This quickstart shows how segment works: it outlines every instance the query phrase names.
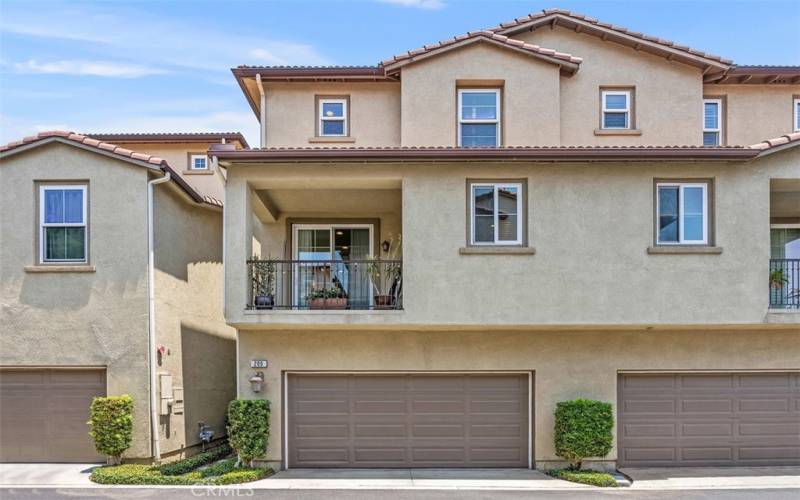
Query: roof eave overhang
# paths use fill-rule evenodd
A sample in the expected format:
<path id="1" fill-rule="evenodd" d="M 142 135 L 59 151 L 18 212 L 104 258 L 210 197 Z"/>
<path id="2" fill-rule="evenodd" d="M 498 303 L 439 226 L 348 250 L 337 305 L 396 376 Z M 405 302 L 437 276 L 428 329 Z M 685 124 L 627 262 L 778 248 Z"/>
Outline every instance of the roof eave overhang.
<path id="1" fill-rule="evenodd" d="M 264 150 L 215 151 L 208 153 L 217 157 L 219 161 L 230 164 L 263 163 L 288 163 L 297 162 L 308 163 L 331 162 L 481 162 L 489 161 L 510 162 L 601 162 L 682 161 L 747 161 L 758 156 L 759 150 L 744 148 L 728 148 L 724 149 L 702 148 L 648 148 L 640 150 L 625 150 L 606 148 L 560 148 L 554 147 L 537 149 L 474 149 L 467 151 L 460 149 L 448 149 L 412 150 L 403 149 L 387 150 L 340 150 L 330 149 L 308 150 L 289 149 L 268 151 Z"/>
<path id="2" fill-rule="evenodd" d="M 575 63 L 526 50 L 523 48 L 503 43 L 488 37 L 478 36 L 480 37 L 468 38 L 459 42 L 448 45 L 402 59 L 384 66 L 387 75 L 397 75 L 404 66 L 430 58 L 439 56 L 449 51 L 454 50 L 476 43 L 489 43 L 497 47 L 510 50 L 549 63 L 559 66 L 562 76 L 572 76 L 579 70 L 579 63 Z"/>
<path id="3" fill-rule="evenodd" d="M 721 61 L 699 54 L 695 54 L 688 48 L 677 48 L 664 45 L 659 43 L 635 36 L 559 13 L 555 13 L 513 26 L 496 30 L 495 33 L 510 36 L 526 31 L 531 31 L 543 26 L 553 27 L 557 24 L 563 27 L 579 30 L 582 32 L 599 36 L 605 41 L 612 41 L 632 48 L 664 57 L 671 61 L 679 62 L 703 69 L 706 74 L 714 74 L 725 71 L 731 67 L 731 63 Z"/>

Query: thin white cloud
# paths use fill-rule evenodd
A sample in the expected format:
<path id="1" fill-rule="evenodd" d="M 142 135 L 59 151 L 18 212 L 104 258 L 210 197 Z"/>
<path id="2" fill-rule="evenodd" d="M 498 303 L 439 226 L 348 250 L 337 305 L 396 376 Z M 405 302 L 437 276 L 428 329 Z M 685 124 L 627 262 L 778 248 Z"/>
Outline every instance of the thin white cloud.
<path id="1" fill-rule="evenodd" d="M 60 60 L 45 62 L 40 62 L 34 59 L 19 63 L 12 65 L 16 71 L 22 73 L 75 75 L 120 78 L 136 78 L 165 73 L 166 71 L 156 68 L 140 65 L 101 61 L 71 60 Z"/>
<path id="2" fill-rule="evenodd" d="M 379 2 L 404 7 L 414 8 L 426 10 L 438 10 L 444 8 L 445 4 L 443 0 L 378 0 Z"/>

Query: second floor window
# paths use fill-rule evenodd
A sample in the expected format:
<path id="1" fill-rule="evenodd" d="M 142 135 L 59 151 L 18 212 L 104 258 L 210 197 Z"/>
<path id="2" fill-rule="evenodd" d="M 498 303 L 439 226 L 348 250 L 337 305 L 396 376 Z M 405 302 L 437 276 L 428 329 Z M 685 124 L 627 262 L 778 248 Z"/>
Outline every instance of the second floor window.
<path id="1" fill-rule="evenodd" d="M 604 90 L 601 92 L 602 118 L 601 129 L 631 129 L 631 90 Z"/>
<path id="2" fill-rule="evenodd" d="M 458 127 L 458 146 L 463 147 L 497 147 L 500 143 L 500 89 L 459 89 L 458 94 L 459 122 Z"/>
<path id="3" fill-rule="evenodd" d="M 319 117 L 318 130 L 318 135 L 322 137 L 329 136 L 348 136 L 348 127 L 347 118 L 348 114 L 347 105 L 347 99 L 337 98 L 321 98 L 318 102 L 318 113 Z"/>
<path id="4" fill-rule="evenodd" d="M 794 131 L 800 131 L 800 98 L 795 98 L 793 102 L 793 117 Z"/>
<path id="5" fill-rule="evenodd" d="M 190 155 L 190 159 L 189 170 L 199 170 L 203 171 L 208 170 L 207 155 Z"/>
<path id="6" fill-rule="evenodd" d="M 78 263 L 86 262 L 87 248 L 87 202 L 86 197 L 87 187 L 83 185 L 42 185 L 39 190 L 40 204 L 40 262 L 49 262 Z"/>
<path id="7" fill-rule="evenodd" d="M 521 245 L 523 241 L 523 186 L 522 182 L 494 183 L 472 182 L 470 186 L 470 244 L 475 245 Z"/>
<path id="8" fill-rule="evenodd" d="M 710 98 L 703 101 L 703 145 L 711 147 L 720 145 L 722 133 L 722 100 L 718 98 Z"/>
<path id="9" fill-rule="evenodd" d="M 656 186 L 656 208 L 657 238 L 656 243 L 665 245 L 674 244 L 703 245 L 708 244 L 708 183 L 704 182 L 685 183 L 681 182 L 659 182 Z"/>

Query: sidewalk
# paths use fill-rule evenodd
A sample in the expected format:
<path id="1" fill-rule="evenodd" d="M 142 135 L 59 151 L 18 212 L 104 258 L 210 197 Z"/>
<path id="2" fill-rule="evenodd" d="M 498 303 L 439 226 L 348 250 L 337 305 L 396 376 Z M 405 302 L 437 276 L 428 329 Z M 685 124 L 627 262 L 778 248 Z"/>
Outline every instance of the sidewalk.
<path id="1" fill-rule="evenodd" d="M 785 466 L 787 467 L 777 466 L 773 467 L 750 467 L 716 468 L 699 467 L 695 468 L 624 468 L 619 470 L 633 479 L 632 489 L 653 490 L 698 489 L 741 489 L 764 488 L 800 488 L 800 467 Z"/>
<path id="2" fill-rule="evenodd" d="M 0 468 L 0 486 L 71 486 L 90 487 L 95 485 L 89 479 L 92 469 L 100 464 L 46 463 L 1 463 Z"/>

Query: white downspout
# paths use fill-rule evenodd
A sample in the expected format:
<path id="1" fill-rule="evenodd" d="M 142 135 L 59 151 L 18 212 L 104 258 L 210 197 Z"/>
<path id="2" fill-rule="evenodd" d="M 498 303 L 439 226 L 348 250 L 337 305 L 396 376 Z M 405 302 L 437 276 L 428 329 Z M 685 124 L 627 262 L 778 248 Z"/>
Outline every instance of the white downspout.
<path id="1" fill-rule="evenodd" d="M 149 345 L 150 389 L 151 423 L 152 440 L 151 444 L 154 461 L 160 461 L 160 441 L 158 421 L 158 399 L 157 395 L 156 350 L 155 295 L 154 243 L 154 186 L 168 181 L 172 178 L 170 172 L 166 172 L 165 176 L 148 182 L 147 197 L 147 220 L 148 242 L 148 303 L 149 321 L 148 325 Z"/>
<path id="2" fill-rule="evenodd" d="M 267 125 L 266 120 L 267 116 L 266 105 L 266 94 L 260 74 L 256 74 L 256 79 L 257 85 L 260 95 L 260 143 L 261 141 L 260 148 L 267 148 Z"/>

